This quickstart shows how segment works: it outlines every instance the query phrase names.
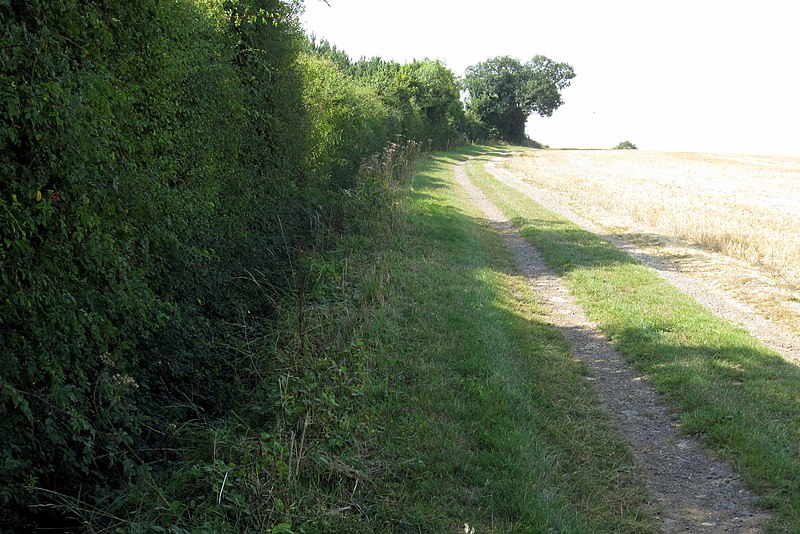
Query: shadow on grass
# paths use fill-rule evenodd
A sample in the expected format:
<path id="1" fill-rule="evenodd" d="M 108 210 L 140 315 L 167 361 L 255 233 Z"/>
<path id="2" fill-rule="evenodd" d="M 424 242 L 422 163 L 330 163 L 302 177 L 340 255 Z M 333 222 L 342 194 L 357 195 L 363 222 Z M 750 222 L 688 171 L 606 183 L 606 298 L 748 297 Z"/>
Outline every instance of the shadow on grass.
<path id="1" fill-rule="evenodd" d="M 509 156 L 514 147 L 502 145 L 467 145 L 450 152 L 439 152 L 434 159 L 439 162 L 454 163 L 464 162 L 477 157 L 488 157 Z"/>
<path id="2" fill-rule="evenodd" d="M 764 497 L 764 504 L 775 508 L 780 519 L 800 529 L 800 368 L 759 344 L 743 330 L 714 316 L 691 299 L 675 290 L 627 254 L 601 238 L 568 222 L 544 216 L 540 218 L 520 218 L 512 221 L 526 240 L 540 251 L 553 270 L 562 275 L 574 275 L 582 278 L 583 293 L 606 335 L 616 343 L 629 362 L 639 370 L 649 374 L 657 388 L 670 400 L 684 431 L 699 436 L 720 454 L 730 459 L 757 493 Z M 468 216 L 459 210 L 451 208 L 444 219 L 431 219 L 427 224 L 461 225 L 465 234 L 486 230 L 487 220 Z M 492 269 L 511 275 L 517 273 L 514 266 L 494 263 Z M 442 247 L 453 234 L 441 234 Z M 542 328 L 533 321 L 528 328 Z"/>
<path id="3" fill-rule="evenodd" d="M 584 368 L 574 361 L 562 337 L 531 310 L 519 311 L 525 301 L 509 285 L 524 293 L 527 289 L 511 256 L 485 219 L 473 217 L 454 205 L 443 189 L 453 187 L 436 176 L 454 162 L 437 158 L 419 170 L 408 215 L 410 226 L 395 275 L 402 280 L 402 293 L 396 296 L 395 336 L 380 345 L 386 388 L 377 388 L 385 403 L 387 450 L 395 456 L 387 460 L 402 505 L 383 511 L 385 524 L 415 526 L 414 530 L 443 531 L 442 524 L 460 525 L 467 522 L 481 532 L 535 531 L 591 532 L 607 529 L 617 532 L 640 532 L 647 516 L 645 493 L 638 487 L 626 449 L 598 411 L 584 379 Z"/>
<path id="4" fill-rule="evenodd" d="M 670 400 L 682 430 L 696 436 L 732 463 L 759 496 L 764 507 L 774 509 L 779 522 L 789 526 L 793 533 L 800 529 L 800 368 L 759 344 L 745 332 L 716 318 L 699 319 L 690 327 L 676 317 L 659 321 L 647 327 L 629 327 L 609 330 L 628 360 L 638 369 L 650 375 L 656 388 Z M 686 332 L 689 327 L 702 332 Z"/>
<path id="5" fill-rule="evenodd" d="M 606 267 L 614 265 L 634 265 L 639 263 L 627 254 L 620 251 L 611 243 L 566 221 L 557 221 L 532 218 L 515 218 L 512 222 L 516 228 L 521 228 L 520 234 L 548 257 L 548 262 L 553 270 L 561 274 L 576 270 Z"/>
<path id="6" fill-rule="evenodd" d="M 698 436 L 720 454 L 730 459 L 735 467 L 781 519 L 797 528 L 800 521 L 800 368 L 757 342 L 745 331 L 717 317 L 687 296 L 682 294 L 609 243 L 571 225 L 545 221 L 526 220 L 522 234 L 540 250 L 552 268 L 560 274 L 572 276 L 589 311 L 609 338 L 615 342 L 628 362 L 651 377 L 657 388 L 670 400 L 684 431 Z"/>

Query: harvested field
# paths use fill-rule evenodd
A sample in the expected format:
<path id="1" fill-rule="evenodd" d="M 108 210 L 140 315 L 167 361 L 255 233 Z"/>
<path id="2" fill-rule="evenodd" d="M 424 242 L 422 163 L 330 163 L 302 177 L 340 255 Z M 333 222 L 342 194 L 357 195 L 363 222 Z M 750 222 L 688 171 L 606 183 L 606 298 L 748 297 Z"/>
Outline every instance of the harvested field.
<path id="1" fill-rule="evenodd" d="M 505 160 L 501 166 L 532 185 L 552 191 L 573 210 L 610 233 L 632 242 L 649 253 L 667 260 L 675 269 L 692 272 L 731 294 L 763 315 L 800 334 L 800 158 L 630 151 L 547 150 L 523 152 Z"/>

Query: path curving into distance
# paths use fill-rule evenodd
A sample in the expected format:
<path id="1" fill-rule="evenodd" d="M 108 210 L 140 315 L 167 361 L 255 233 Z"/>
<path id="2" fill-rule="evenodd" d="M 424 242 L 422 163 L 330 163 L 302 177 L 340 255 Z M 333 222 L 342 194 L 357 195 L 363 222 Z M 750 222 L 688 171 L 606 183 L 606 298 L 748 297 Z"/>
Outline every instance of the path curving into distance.
<path id="1" fill-rule="evenodd" d="M 546 314 L 545 319 L 559 329 L 571 345 L 575 357 L 586 364 L 602 406 L 610 415 L 617 429 L 628 441 L 635 459 L 645 475 L 644 484 L 661 508 L 661 525 L 667 532 L 708 532 L 757 533 L 764 532 L 769 515 L 756 509 L 753 503 L 754 497 L 728 463 L 711 457 L 696 440 L 679 434 L 672 422 L 672 418 L 652 386 L 630 367 L 608 341 L 596 325 L 588 319 L 563 282 L 543 261 L 535 247 L 526 242 L 502 213 L 468 178 L 462 164 L 455 167 L 455 180 L 471 200 L 483 213 L 491 227 L 500 234 L 514 254 L 522 272 L 528 279 Z"/>

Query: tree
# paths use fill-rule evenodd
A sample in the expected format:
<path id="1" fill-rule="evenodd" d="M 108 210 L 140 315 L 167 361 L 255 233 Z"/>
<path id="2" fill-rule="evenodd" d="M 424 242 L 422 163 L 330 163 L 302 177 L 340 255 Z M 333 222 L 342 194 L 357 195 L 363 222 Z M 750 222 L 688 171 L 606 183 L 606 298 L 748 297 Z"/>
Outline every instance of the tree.
<path id="1" fill-rule="evenodd" d="M 464 84 L 468 93 L 467 110 L 473 125 L 473 137 L 495 137 L 511 142 L 521 142 L 525 140 L 525 124 L 529 116 L 534 112 L 542 116 L 550 116 L 563 102 L 560 91 L 569 86 L 575 75 L 572 67 L 566 63 L 558 63 L 538 54 L 530 61 L 524 64 L 508 55 L 492 58 L 467 69 Z"/>
<path id="2" fill-rule="evenodd" d="M 636 150 L 637 148 L 635 144 L 631 142 L 626 140 L 621 142 L 614 147 L 614 149 L 620 150 L 629 149 Z"/>
<path id="3" fill-rule="evenodd" d="M 327 39 L 323 38 L 318 42 L 316 36 L 312 34 L 308 39 L 307 45 L 308 51 L 316 54 L 316 55 L 325 57 L 334 63 L 341 71 L 346 71 L 352 67 L 353 63 L 348 54 L 331 43 Z"/>

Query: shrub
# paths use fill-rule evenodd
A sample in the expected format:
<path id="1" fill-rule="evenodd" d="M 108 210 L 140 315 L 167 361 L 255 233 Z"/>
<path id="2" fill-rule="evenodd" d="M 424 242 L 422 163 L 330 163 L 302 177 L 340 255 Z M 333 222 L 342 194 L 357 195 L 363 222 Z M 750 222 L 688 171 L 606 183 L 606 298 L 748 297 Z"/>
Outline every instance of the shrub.
<path id="1" fill-rule="evenodd" d="M 90 502 L 108 498 L 161 441 L 169 422 L 182 416 L 169 406 L 190 402 L 212 414 L 230 404 L 228 376 L 232 376 L 222 339 L 243 308 L 268 313 L 269 303 L 242 289 L 238 278 L 248 270 L 261 272 L 276 286 L 287 285 L 286 255 L 309 239 L 308 216 L 301 200 L 305 174 L 308 122 L 302 99 L 302 79 L 294 61 L 303 39 L 296 24 L 297 4 L 267 0 L 94 2 L 87 0 L 0 2 L 0 23 L 8 42 L 0 50 L 0 167 L 4 178 L 0 186 L 0 271 L 0 347 L 0 505 L 3 524 L 24 529 L 31 508 L 50 492 L 82 496 Z"/>
<path id="2" fill-rule="evenodd" d="M 306 108 L 313 110 L 311 132 L 311 147 L 307 156 L 309 167 L 316 176 L 331 180 L 328 186 L 337 189 L 346 189 L 351 187 L 361 161 L 368 156 L 381 150 L 389 140 L 391 135 L 387 125 L 390 112 L 378 96 L 374 88 L 362 83 L 341 71 L 333 61 L 324 56 L 305 54 L 299 59 L 305 82 L 304 100 Z"/>
<path id="3" fill-rule="evenodd" d="M 301 262 L 338 231 L 365 229 L 389 203 L 385 177 L 401 173 L 419 144 L 391 145 L 406 131 L 443 140 L 458 130 L 458 112 L 448 99 L 449 75 L 439 64 L 422 64 L 419 70 L 389 68 L 400 91 L 387 100 L 373 82 L 342 70 L 349 65 L 311 54 L 297 23 L 300 1 L 258 0 L 135 0 L 128 2 L 0 0 L 0 26 L 5 37 L 0 55 L 0 337 L 0 529 L 30 530 L 36 526 L 64 527 L 66 519 L 50 504 L 68 501 L 70 511 L 101 506 L 125 507 L 125 499 L 143 491 L 134 484 L 193 455 L 167 447 L 189 421 L 224 419 L 229 410 L 242 407 L 265 427 L 283 417 L 275 400 L 278 369 L 287 362 L 267 351 L 256 366 L 245 356 L 286 310 L 276 296 L 293 294 L 301 304 L 310 290 Z M 376 173 L 358 173 L 363 160 L 387 147 Z"/>
<path id="4" fill-rule="evenodd" d="M 629 149 L 636 150 L 637 148 L 635 144 L 631 142 L 626 140 L 621 142 L 614 147 L 615 150 L 624 150 Z"/>

